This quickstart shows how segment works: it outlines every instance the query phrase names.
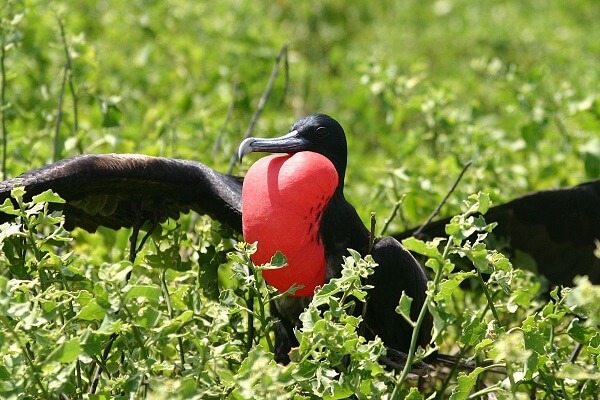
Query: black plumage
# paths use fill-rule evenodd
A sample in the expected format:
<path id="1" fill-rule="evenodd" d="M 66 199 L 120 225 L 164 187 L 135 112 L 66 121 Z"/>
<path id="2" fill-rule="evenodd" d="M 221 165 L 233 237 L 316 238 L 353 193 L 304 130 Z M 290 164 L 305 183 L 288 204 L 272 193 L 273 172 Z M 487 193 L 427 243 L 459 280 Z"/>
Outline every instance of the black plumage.
<path id="1" fill-rule="evenodd" d="M 241 191 L 243 178 L 219 173 L 199 162 L 131 154 L 103 154 L 74 156 L 44 167 L 27 172 L 16 178 L 0 182 L 0 204 L 9 198 L 11 190 L 17 186 L 24 186 L 29 197 L 51 189 L 66 200 L 66 204 L 56 206 L 62 208 L 68 229 L 80 227 L 93 232 L 100 226 L 112 228 L 131 227 L 140 222 L 161 222 L 169 218 L 178 218 L 180 213 L 186 213 L 192 210 L 202 214 L 208 214 L 241 233 Z M 8 220 L 11 216 L 0 214 L 0 223 Z"/>
<path id="2" fill-rule="evenodd" d="M 573 285 L 573 278 L 578 275 L 587 275 L 593 283 L 600 284 L 600 259 L 594 255 L 597 241 L 600 241 L 600 180 L 595 180 L 572 187 L 544 190 L 528 194 L 501 205 L 490 208 L 484 217 L 487 223 L 495 222 L 498 224 L 492 234 L 505 244 L 501 250 L 513 258 L 521 252 L 531 256 L 535 262 L 538 272 L 544 275 L 553 285 Z M 450 217 L 432 222 L 424 228 L 419 236 L 425 240 L 445 236 L 445 226 L 449 223 Z M 393 235 L 396 239 L 401 240 L 414 235 L 417 228 Z"/>

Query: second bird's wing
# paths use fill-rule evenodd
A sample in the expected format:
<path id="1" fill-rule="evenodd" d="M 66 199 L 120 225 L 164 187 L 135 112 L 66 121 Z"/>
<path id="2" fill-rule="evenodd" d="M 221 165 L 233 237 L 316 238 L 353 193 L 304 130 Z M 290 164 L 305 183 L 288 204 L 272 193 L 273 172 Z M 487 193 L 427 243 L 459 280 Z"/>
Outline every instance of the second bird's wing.
<path id="1" fill-rule="evenodd" d="M 600 239 L 600 179 L 571 187 L 539 191 L 518 198 L 506 203 L 491 208 L 484 216 L 486 222 L 498 222 L 497 226 L 492 233 L 506 243 L 505 249 L 509 256 L 522 252 L 530 255 L 536 262 L 538 271 L 549 279 L 550 283 L 562 285 L 572 285 L 575 275 L 586 275 L 596 284 L 600 283 L 600 259 L 595 256 L 596 241 Z M 422 232 L 421 237 L 425 239 L 436 237 L 445 237 L 445 225 L 451 220 L 447 218 L 431 223 Z M 416 230 L 410 230 L 393 236 L 399 240 L 413 235 Z"/>

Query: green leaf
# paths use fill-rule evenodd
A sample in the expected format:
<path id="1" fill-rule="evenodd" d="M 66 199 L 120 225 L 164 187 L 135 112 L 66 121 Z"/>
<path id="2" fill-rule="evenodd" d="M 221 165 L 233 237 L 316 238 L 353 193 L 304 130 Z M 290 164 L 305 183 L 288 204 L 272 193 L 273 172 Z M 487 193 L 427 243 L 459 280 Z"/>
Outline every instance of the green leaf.
<path id="1" fill-rule="evenodd" d="M 100 321 L 105 317 L 106 313 L 105 309 L 98 304 L 95 300 L 89 302 L 84 306 L 80 310 L 77 314 L 77 318 L 82 320 L 91 321 Z"/>
<path id="2" fill-rule="evenodd" d="M 276 252 L 271 259 L 270 262 L 271 267 L 275 268 L 279 268 L 283 267 L 287 265 L 287 258 L 281 252 L 277 251 Z"/>
<path id="3" fill-rule="evenodd" d="M 140 326 L 147 329 L 154 328 L 159 318 L 160 314 L 157 310 L 151 307 L 144 307 L 140 312 L 139 310 L 136 316 L 135 322 Z"/>
<path id="4" fill-rule="evenodd" d="M 466 400 L 477 381 L 477 377 L 486 370 L 481 367 L 476 367 L 472 372 L 468 374 L 460 373 L 457 380 L 457 386 L 454 388 L 450 397 L 451 400 Z"/>
<path id="5" fill-rule="evenodd" d="M 531 350 L 540 355 L 546 354 L 545 346 L 548 344 L 549 338 L 543 334 L 543 332 L 538 331 L 539 327 L 535 326 L 523 330 L 524 338 L 525 348 Z M 527 319 L 533 320 L 532 316 Z"/>
<path id="6" fill-rule="evenodd" d="M 420 393 L 418 388 L 414 387 L 411 387 L 409 392 L 408 394 L 405 398 L 405 400 L 423 400 L 424 398 L 424 396 Z"/>
<path id="7" fill-rule="evenodd" d="M 125 302 L 141 299 L 147 301 L 151 304 L 155 306 L 159 304 L 161 300 L 161 291 L 159 287 L 151 285 L 133 285 L 126 292 L 124 298 Z"/>
<path id="8" fill-rule="evenodd" d="M 81 348 L 79 344 L 79 339 L 75 338 L 66 342 L 60 343 L 56 349 L 48 356 L 48 361 L 56 361 L 60 363 L 69 363 L 77 359 L 81 353 Z"/>
<path id="9" fill-rule="evenodd" d="M 15 186 L 11 191 L 11 197 L 17 199 L 22 199 L 25 194 L 25 190 L 23 186 Z"/>
<path id="10" fill-rule="evenodd" d="M 414 252 L 428 257 L 433 258 L 441 259 L 441 254 L 438 249 L 436 242 L 427 243 L 419 239 L 413 237 L 409 237 L 402 241 L 403 246 L 409 250 Z"/>
<path id="11" fill-rule="evenodd" d="M 474 346 L 483 340 L 486 336 L 488 327 L 486 322 L 479 319 L 477 314 L 475 314 L 468 316 L 468 319 L 464 321 L 461 328 L 462 332 L 462 335 L 460 339 L 460 342 L 467 345 Z"/>
<path id="12" fill-rule="evenodd" d="M 483 192 L 479 192 L 476 194 L 474 194 L 468 197 L 472 202 L 467 201 L 468 208 L 464 215 L 471 215 L 477 213 L 485 214 L 488 210 L 491 204 L 490 198 L 488 193 Z"/>
<path id="13" fill-rule="evenodd" d="M 11 200 L 7 198 L 0 207 L 0 212 L 11 215 L 15 215 L 15 216 L 20 214 L 20 211 L 14 207 L 12 202 Z"/>
<path id="14" fill-rule="evenodd" d="M 591 338 L 588 345 L 588 353 L 596 355 L 600 355 L 600 332 L 596 332 Z"/>
<path id="15" fill-rule="evenodd" d="M 95 333 L 109 335 L 115 333 L 119 333 L 123 330 L 123 325 L 122 321 L 118 320 L 112 320 L 108 313 L 103 320 L 101 325 Z"/>
<path id="16" fill-rule="evenodd" d="M 435 299 L 437 302 L 446 301 L 451 301 L 452 296 L 459 287 L 462 282 L 466 279 L 478 276 L 475 271 L 470 271 L 466 272 L 460 271 L 456 273 L 451 275 L 449 279 L 442 281 L 439 285 L 439 291 L 435 295 Z"/>
<path id="17" fill-rule="evenodd" d="M 600 372 L 594 368 L 590 366 L 586 367 L 581 365 L 573 364 L 563 364 L 557 374 L 558 378 L 566 379 L 583 380 L 600 380 Z"/>
<path id="18" fill-rule="evenodd" d="M 104 349 L 106 345 L 108 339 L 108 335 L 95 333 L 88 328 L 83 331 L 80 337 L 79 342 L 83 352 L 87 355 L 91 357 L 96 357 L 100 355 Z"/>
<path id="19" fill-rule="evenodd" d="M 32 197 L 32 204 L 45 203 L 65 203 L 65 200 L 61 198 L 58 194 L 56 194 L 50 189 L 47 190 L 39 194 Z"/>
<path id="20" fill-rule="evenodd" d="M 220 265 L 226 262 L 226 254 L 223 252 L 217 252 L 215 247 L 211 245 L 207 247 L 206 252 L 198 252 L 198 262 L 199 266 L 198 281 L 202 290 L 206 297 L 212 300 L 218 300 L 219 294 L 219 290 L 218 273 Z"/>
<path id="21" fill-rule="evenodd" d="M 600 324 L 600 285 L 592 285 L 587 276 L 583 277 L 576 277 L 575 280 L 576 286 L 570 291 L 566 297 L 566 304 L 570 309 L 587 317 L 585 324 L 587 326 L 596 326 Z"/>
<path id="22" fill-rule="evenodd" d="M 583 156 L 585 170 L 588 177 L 592 179 L 596 179 L 600 174 L 600 139 L 597 137 L 591 139 L 580 147 L 580 151 Z"/>
<path id="23" fill-rule="evenodd" d="M 401 297 L 399 301 L 399 305 L 395 308 L 395 312 L 401 315 L 409 323 L 414 326 L 414 321 L 411 320 L 411 306 L 413 299 L 407 295 L 403 290 Z"/>
<path id="24" fill-rule="evenodd" d="M 12 376 L 5 366 L 1 365 L 0 366 L 0 380 L 8 380 L 13 377 Z"/>
<path id="25" fill-rule="evenodd" d="M 491 201 L 488 193 L 479 192 L 478 200 L 479 202 L 479 206 L 478 211 L 483 214 L 487 213 L 491 205 Z"/>

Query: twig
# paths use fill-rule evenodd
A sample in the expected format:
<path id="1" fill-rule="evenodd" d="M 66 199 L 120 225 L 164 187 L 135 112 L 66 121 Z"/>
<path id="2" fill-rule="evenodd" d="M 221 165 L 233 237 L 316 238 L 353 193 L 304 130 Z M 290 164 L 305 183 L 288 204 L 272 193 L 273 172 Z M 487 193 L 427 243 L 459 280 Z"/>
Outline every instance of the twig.
<path id="1" fill-rule="evenodd" d="M 426 220 L 415 232 L 413 236 L 418 238 L 423 230 L 424 230 L 431 221 L 439 212 L 441 208 L 445 203 L 449 197 L 456 188 L 466 171 L 471 165 L 473 161 L 468 161 L 463 167 L 459 175 L 449 190 L 444 197 L 438 204 L 434 210 L 429 216 Z"/>
<path id="2" fill-rule="evenodd" d="M 571 354 L 569 358 L 569 362 L 572 363 L 574 363 L 577 359 L 583 347 L 584 346 L 580 343 L 577 343 L 576 347 L 575 348 Z"/>
<path id="3" fill-rule="evenodd" d="M 54 137 L 53 161 L 56 161 L 60 156 L 58 149 L 59 143 L 59 136 L 60 126 L 62 122 L 63 110 L 64 95 L 67 84 L 69 85 L 70 90 L 73 100 L 74 123 L 73 123 L 75 135 L 78 129 L 77 112 L 77 103 L 74 88 L 71 77 L 72 67 L 71 69 L 72 60 L 69 53 L 66 37 L 64 29 L 64 23 L 58 14 L 56 17 L 58 22 L 63 46 L 66 57 L 65 65 L 63 71 L 63 76 L 57 109 L 57 114 Z"/>
<path id="4" fill-rule="evenodd" d="M 275 61 L 268 83 L 250 123 L 244 135 L 242 141 L 252 135 L 255 126 L 264 108 L 273 88 L 275 80 L 278 74 L 280 65 L 282 58 L 287 58 L 287 45 L 284 45 L 281 49 Z M 235 152 L 232 157 L 230 163 L 227 173 L 231 173 L 235 164 L 238 160 L 237 153 Z"/>
<path id="5" fill-rule="evenodd" d="M 142 238 L 133 256 L 132 263 L 134 262 L 136 257 L 137 257 L 137 253 L 139 253 L 147 241 L 155 230 L 159 224 L 159 223 L 158 219 L 156 219 L 147 231 L 145 235 Z"/>
<path id="6" fill-rule="evenodd" d="M 395 217 L 398 212 L 403 201 L 404 201 L 405 195 L 402 195 L 400 199 L 395 202 L 394 207 L 391 212 L 389 217 L 384 220 L 384 225 L 380 233 L 380 236 L 384 236 L 384 235 L 388 228 L 391 222 Z"/>
<path id="7" fill-rule="evenodd" d="M 141 215 L 137 215 L 130 238 L 130 249 L 128 258 L 132 265 L 134 263 L 138 253 L 143 245 L 149 237 L 158 224 L 158 221 L 155 222 L 142 239 L 139 248 L 137 244 L 140 229 L 143 225 L 144 221 Z M 90 393 L 94 394 L 97 388 L 102 371 L 102 365 L 106 363 L 112 347 L 118 336 L 117 333 L 112 333 L 102 355 L 100 363 L 96 363 L 93 375 L 92 384 L 90 388 Z M 130 279 L 132 271 L 130 271 L 126 276 L 127 281 Z M 119 314 L 120 310 L 118 310 L 115 315 Z M 124 312 L 127 312 L 126 308 Z"/>
<path id="8" fill-rule="evenodd" d="M 0 101 L 1 123 L 2 135 L 2 167 L 1 176 L 3 180 L 6 179 L 6 170 L 7 148 L 7 137 L 6 114 L 6 77 L 5 60 L 6 52 L 5 47 L 6 45 L 5 40 L 6 36 L 2 31 L 0 45 L 0 78 L 1 82 Z M 5 27 L 0 27 L 1 30 Z"/>
<path id="9" fill-rule="evenodd" d="M 100 378 L 102 372 L 102 368 L 101 364 L 105 364 L 107 360 L 113 345 L 117 338 L 117 333 L 113 332 L 109 338 L 109 341 L 104 349 L 101 359 L 101 362 L 97 362 L 92 377 L 93 375 L 92 383 L 90 387 L 90 394 L 95 394 Z"/>
<path id="10" fill-rule="evenodd" d="M 400 376 L 397 380 L 391 398 L 397 398 L 398 392 L 401 386 L 405 380 L 409 372 L 415 358 L 415 354 L 417 346 L 419 331 L 424 321 L 428 311 L 428 306 L 437 290 L 442 277 L 442 266 L 440 265 L 436 270 L 433 282 L 433 289 L 427 292 L 426 298 L 422 306 L 413 330 L 409 349 L 405 366 Z M 454 237 L 451 236 L 445 246 L 442 256 L 443 260 L 447 258 L 450 250 L 450 246 Z"/>
<path id="11" fill-rule="evenodd" d="M 132 228 L 132 232 L 130 238 L 129 237 L 130 243 L 130 248 L 128 260 L 133 264 L 137 256 L 138 249 L 137 244 L 139 232 L 143 224 L 143 220 L 141 216 L 137 216 L 134 224 Z M 130 278 L 129 273 L 126 278 L 128 279 Z"/>
<path id="12" fill-rule="evenodd" d="M 289 76 L 290 78 L 289 69 L 289 63 L 288 50 L 287 45 L 282 48 L 282 51 L 285 51 L 284 60 L 284 74 L 285 72 L 284 78 L 285 76 L 284 83 L 284 87 L 280 101 L 279 106 L 282 106 L 285 100 L 289 87 Z"/>
<path id="13" fill-rule="evenodd" d="M 164 295 L 165 302 L 169 316 L 172 320 L 174 318 L 174 314 L 170 299 L 170 295 L 168 287 L 166 281 L 166 269 L 163 269 L 160 276 L 161 283 Z M 183 346 L 183 340 L 179 334 L 177 337 L 179 347 L 179 351 L 181 366 L 181 370 L 184 371 L 185 369 L 185 358 Z"/>
<path id="14" fill-rule="evenodd" d="M 374 246 L 375 238 L 376 216 L 376 212 L 371 212 L 370 217 L 370 234 L 369 239 L 368 254 L 371 254 L 372 251 Z"/>
<path id="15" fill-rule="evenodd" d="M 498 323 L 501 327 L 503 325 L 502 324 L 496 309 L 492 298 L 484 281 L 482 276 L 481 275 L 481 271 L 477 270 L 477 276 L 489 306 L 492 313 L 495 319 Z"/>
<path id="16" fill-rule="evenodd" d="M 225 132 L 227 126 L 231 118 L 237 98 L 237 95 L 239 87 L 239 82 L 240 81 L 236 80 L 233 85 L 232 96 L 232 100 L 229 105 L 228 108 L 225 120 L 215 142 L 213 149 L 212 155 L 212 159 L 214 159 L 221 145 L 222 138 Z"/>
<path id="17" fill-rule="evenodd" d="M 58 20 L 60 29 L 63 46 L 65 52 L 65 56 L 69 66 L 69 73 L 67 78 L 70 92 L 72 98 L 73 114 L 73 135 L 76 136 L 79 130 L 78 127 L 78 103 L 73 82 L 72 65 L 72 59 L 69 51 L 66 37 L 62 20 L 59 17 Z"/>

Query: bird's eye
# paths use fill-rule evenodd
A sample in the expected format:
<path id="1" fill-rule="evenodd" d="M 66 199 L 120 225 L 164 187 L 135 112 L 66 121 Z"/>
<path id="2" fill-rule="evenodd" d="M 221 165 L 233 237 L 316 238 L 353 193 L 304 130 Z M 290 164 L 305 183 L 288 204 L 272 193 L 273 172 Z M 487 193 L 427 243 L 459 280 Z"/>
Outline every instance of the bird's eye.
<path id="1" fill-rule="evenodd" d="M 317 138 L 320 139 L 324 138 L 329 133 L 327 129 L 327 128 L 324 127 L 322 126 L 317 128 L 315 133 Z"/>

